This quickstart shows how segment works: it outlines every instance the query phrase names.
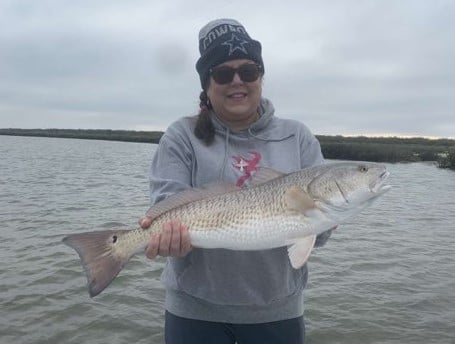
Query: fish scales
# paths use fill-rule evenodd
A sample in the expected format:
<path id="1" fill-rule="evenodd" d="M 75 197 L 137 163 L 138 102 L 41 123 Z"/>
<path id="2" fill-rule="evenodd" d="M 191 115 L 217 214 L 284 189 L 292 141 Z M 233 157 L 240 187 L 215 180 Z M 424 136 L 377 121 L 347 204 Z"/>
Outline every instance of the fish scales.
<path id="1" fill-rule="evenodd" d="M 291 229 L 299 228 L 294 225 L 299 221 L 294 221 L 291 216 L 283 216 L 288 212 L 285 207 L 284 194 L 286 187 L 286 183 L 280 183 L 283 185 L 273 187 L 274 193 L 273 197 L 270 196 L 270 187 L 262 185 L 196 202 L 174 209 L 161 218 L 157 218 L 149 232 L 155 232 L 160 230 L 162 223 L 174 218 L 178 219 L 189 226 L 191 239 L 196 246 L 200 243 L 204 246 L 217 247 L 233 247 L 237 244 L 245 248 L 261 247 L 260 241 L 267 241 L 267 234 L 271 235 L 276 232 L 277 225 Z M 299 217 L 305 217 L 295 214 Z M 286 226 L 289 222 L 290 226 Z"/>

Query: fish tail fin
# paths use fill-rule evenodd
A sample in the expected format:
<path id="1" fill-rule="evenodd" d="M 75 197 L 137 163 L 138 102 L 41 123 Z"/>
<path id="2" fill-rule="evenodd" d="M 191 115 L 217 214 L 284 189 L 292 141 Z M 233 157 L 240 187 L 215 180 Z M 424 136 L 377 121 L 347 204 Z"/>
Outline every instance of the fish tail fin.
<path id="1" fill-rule="evenodd" d="M 82 233 L 70 235 L 62 239 L 62 242 L 76 250 L 80 258 L 86 274 L 88 285 L 88 289 L 90 297 L 94 297 L 103 291 L 112 281 L 118 274 L 131 257 L 120 254 L 120 250 L 115 250 L 115 245 L 119 242 L 118 238 L 129 230 L 108 230 L 104 231 L 99 231 Z"/>

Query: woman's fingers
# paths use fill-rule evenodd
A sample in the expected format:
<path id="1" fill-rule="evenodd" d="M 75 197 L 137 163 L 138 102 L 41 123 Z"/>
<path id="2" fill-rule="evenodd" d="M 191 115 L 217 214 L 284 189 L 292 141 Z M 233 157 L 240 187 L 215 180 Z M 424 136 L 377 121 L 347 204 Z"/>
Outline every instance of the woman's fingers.
<path id="1" fill-rule="evenodd" d="M 190 239 L 188 227 L 184 225 L 182 225 L 181 232 L 181 253 L 180 251 L 181 256 L 185 256 L 186 255 L 190 252 L 192 248 Z"/>
<path id="2" fill-rule="evenodd" d="M 163 224 L 161 233 L 153 235 L 146 249 L 145 253 L 148 258 L 152 259 L 159 255 L 165 257 L 171 256 L 172 257 L 182 257 L 189 253 L 192 248 L 189 234 L 188 227 L 178 221 L 174 220 L 173 221 L 167 222 Z M 140 223 L 142 228 L 147 225 L 150 226 L 146 218 L 142 218 Z"/>
<path id="3" fill-rule="evenodd" d="M 161 238 L 159 247 L 158 254 L 164 257 L 165 257 L 169 256 L 170 252 L 170 246 L 173 233 L 173 227 L 171 222 L 166 222 L 162 227 Z"/>
<path id="4" fill-rule="evenodd" d="M 145 216 L 141 218 L 140 218 L 138 222 L 141 228 L 144 229 L 145 229 L 149 228 L 152 222 L 152 219 L 150 217 L 146 216 Z"/>
<path id="5" fill-rule="evenodd" d="M 169 251 L 169 255 L 175 257 L 180 257 L 181 253 L 181 224 L 177 222 L 172 221 L 171 224 L 172 228 L 170 244 Z"/>
<path id="6" fill-rule="evenodd" d="M 146 248 L 145 253 L 146 257 L 150 259 L 154 259 L 158 254 L 159 247 L 160 245 L 161 236 L 158 232 L 158 234 L 154 234 L 149 242 L 149 243 Z"/>

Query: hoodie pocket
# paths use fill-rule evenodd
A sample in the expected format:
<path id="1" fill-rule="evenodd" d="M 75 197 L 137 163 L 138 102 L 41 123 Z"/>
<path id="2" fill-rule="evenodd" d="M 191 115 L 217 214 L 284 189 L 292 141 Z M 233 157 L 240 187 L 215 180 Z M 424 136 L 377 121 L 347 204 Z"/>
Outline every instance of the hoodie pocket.
<path id="1" fill-rule="evenodd" d="M 295 294 L 303 289 L 305 280 L 304 269 L 295 270 L 289 265 L 286 248 L 250 252 L 215 249 L 208 250 L 200 249 L 194 249 L 190 255 L 189 264 L 176 275 L 176 285 L 177 289 L 195 297 L 220 305 L 267 305 Z"/>

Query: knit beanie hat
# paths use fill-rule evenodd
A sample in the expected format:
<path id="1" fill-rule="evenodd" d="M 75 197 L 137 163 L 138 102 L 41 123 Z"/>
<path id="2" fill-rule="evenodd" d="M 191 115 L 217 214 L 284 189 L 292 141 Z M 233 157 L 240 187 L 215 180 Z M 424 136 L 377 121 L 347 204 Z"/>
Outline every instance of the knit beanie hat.
<path id="1" fill-rule="evenodd" d="M 199 74 L 202 88 L 206 89 L 210 68 L 230 60 L 241 59 L 249 59 L 259 64 L 262 68 L 262 73 L 264 73 L 264 67 L 261 52 L 261 43 L 250 38 L 244 27 L 238 21 L 231 19 L 218 19 L 210 22 L 201 29 L 199 33 L 199 50 L 201 55 L 196 64 L 196 69 Z"/>

